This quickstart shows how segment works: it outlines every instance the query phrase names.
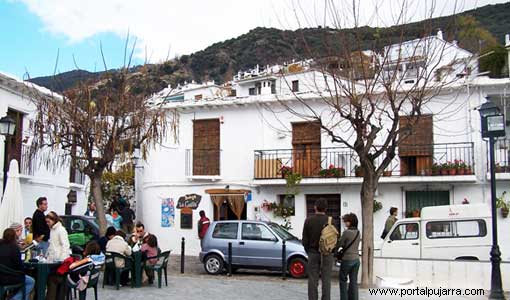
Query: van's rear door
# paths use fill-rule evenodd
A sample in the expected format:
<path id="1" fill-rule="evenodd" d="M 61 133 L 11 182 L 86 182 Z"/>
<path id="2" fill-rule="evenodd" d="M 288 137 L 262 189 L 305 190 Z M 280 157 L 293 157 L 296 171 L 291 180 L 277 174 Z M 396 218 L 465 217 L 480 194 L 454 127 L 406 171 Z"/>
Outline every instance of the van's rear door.
<path id="1" fill-rule="evenodd" d="M 420 223 L 417 221 L 406 221 L 397 222 L 383 242 L 381 249 L 381 256 L 384 257 L 407 258 L 415 258 L 417 259 L 421 257 L 420 234 Z"/>

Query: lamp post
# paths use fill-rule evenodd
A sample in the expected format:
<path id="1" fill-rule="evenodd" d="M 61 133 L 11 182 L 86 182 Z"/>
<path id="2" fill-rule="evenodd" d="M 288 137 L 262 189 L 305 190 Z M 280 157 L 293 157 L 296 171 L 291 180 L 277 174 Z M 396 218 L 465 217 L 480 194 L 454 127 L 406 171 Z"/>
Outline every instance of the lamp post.
<path id="1" fill-rule="evenodd" d="M 0 118 L 0 135 L 4 135 L 4 157 L 3 176 L 3 180 L 2 191 L 4 191 L 7 177 L 7 170 L 8 166 L 4 164 L 8 164 L 7 160 L 8 158 L 7 147 L 8 137 L 14 135 L 16 124 L 14 120 L 10 117 L 9 116 L 5 116 L 5 117 Z"/>
<path id="2" fill-rule="evenodd" d="M 489 138 L 489 144 L 490 165 L 491 195 L 492 229 L 492 246 L 490 254 L 492 267 L 491 274 L 491 289 L 489 299 L 505 299 L 502 286 L 501 269 L 500 271 L 501 254 L 498 243 L 497 224 L 496 195 L 496 188 L 494 148 L 495 138 L 505 136 L 505 118 L 498 107 L 487 97 L 487 102 L 484 103 L 478 108 L 481 118 L 482 138 Z"/>
<path id="3" fill-rule="evenodd" d="M 14 134 L 16 125 L 14 120 L 10 117 L 9 116 L 5 116 L 5 117 L 0 118 L 0 135 L 9 136 L 15 135 Z"/>

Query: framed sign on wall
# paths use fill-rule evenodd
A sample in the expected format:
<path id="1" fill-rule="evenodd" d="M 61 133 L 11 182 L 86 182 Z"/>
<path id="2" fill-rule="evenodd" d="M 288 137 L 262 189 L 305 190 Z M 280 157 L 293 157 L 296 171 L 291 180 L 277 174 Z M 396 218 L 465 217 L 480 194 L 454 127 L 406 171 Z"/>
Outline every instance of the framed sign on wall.
<path id="1" fill-rule="evenodd" d="M 182 208 L 180 214 L 181 219 L 180 220 L 181 229 L 192 229 L 193 227 L 193 210 L 190 208 Z"/>

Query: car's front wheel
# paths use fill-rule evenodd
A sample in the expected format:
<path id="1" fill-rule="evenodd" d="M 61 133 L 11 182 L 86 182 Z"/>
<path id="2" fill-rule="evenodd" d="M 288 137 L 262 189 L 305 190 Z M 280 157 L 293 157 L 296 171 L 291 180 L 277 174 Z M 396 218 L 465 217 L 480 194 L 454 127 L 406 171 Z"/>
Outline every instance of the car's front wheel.
<path id="1" fill-rule="evenodd" d="M 205 270 L 208 274 L 217 275 L 222 273 L 224 268 L 224 264 L 223 260 L 220 256 L 215 254 L 211 254 L 206 257 L 204 261 L 204 266 Z"/>
<path id="2" fill-rule="evenodd" d="M 299 257 L 295 258 L 294 258 L 289 261 L 288 270 L 290 275 L 294 278 L 302 278 L 306 277 L 307 273 L 307 263 L 305 259 Z"/>

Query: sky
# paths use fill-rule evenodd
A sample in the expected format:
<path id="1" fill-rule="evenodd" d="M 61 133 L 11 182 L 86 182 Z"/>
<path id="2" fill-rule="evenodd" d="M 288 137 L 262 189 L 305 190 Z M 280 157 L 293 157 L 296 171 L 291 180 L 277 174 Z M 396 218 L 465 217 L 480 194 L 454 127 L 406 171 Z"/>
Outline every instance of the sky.
<path id="1" fill-rule="evenodd" d="M 178 55 L 187 54 L 203 49 L 214 43 L 239 36 L 258 26 L 291 29 L 322 25 L 350 27 L 355 23 L 350 14 L 354 2 L 359 18 L 358 23 L 374 26 L 388 26 L 398 22 L 397 14 L 400 3 L 405 3 L 408 7 L 404 21 L 415 21 L 427 18 L 433 10 L 432 16 L 445 15 L 490 4 L 508 2 L 508 0 L 85 0 L 0 0 L 0 72 L 24 78 L 50 75 L 79 68 L 92 71 L 113 68 L 125 65 L 125 47 L 128 40 L 128 52 L 133 50 L 133 65 L 145 62 L 160 62 Z M 105 58 L 103 63 L 101 48 Z"/>

